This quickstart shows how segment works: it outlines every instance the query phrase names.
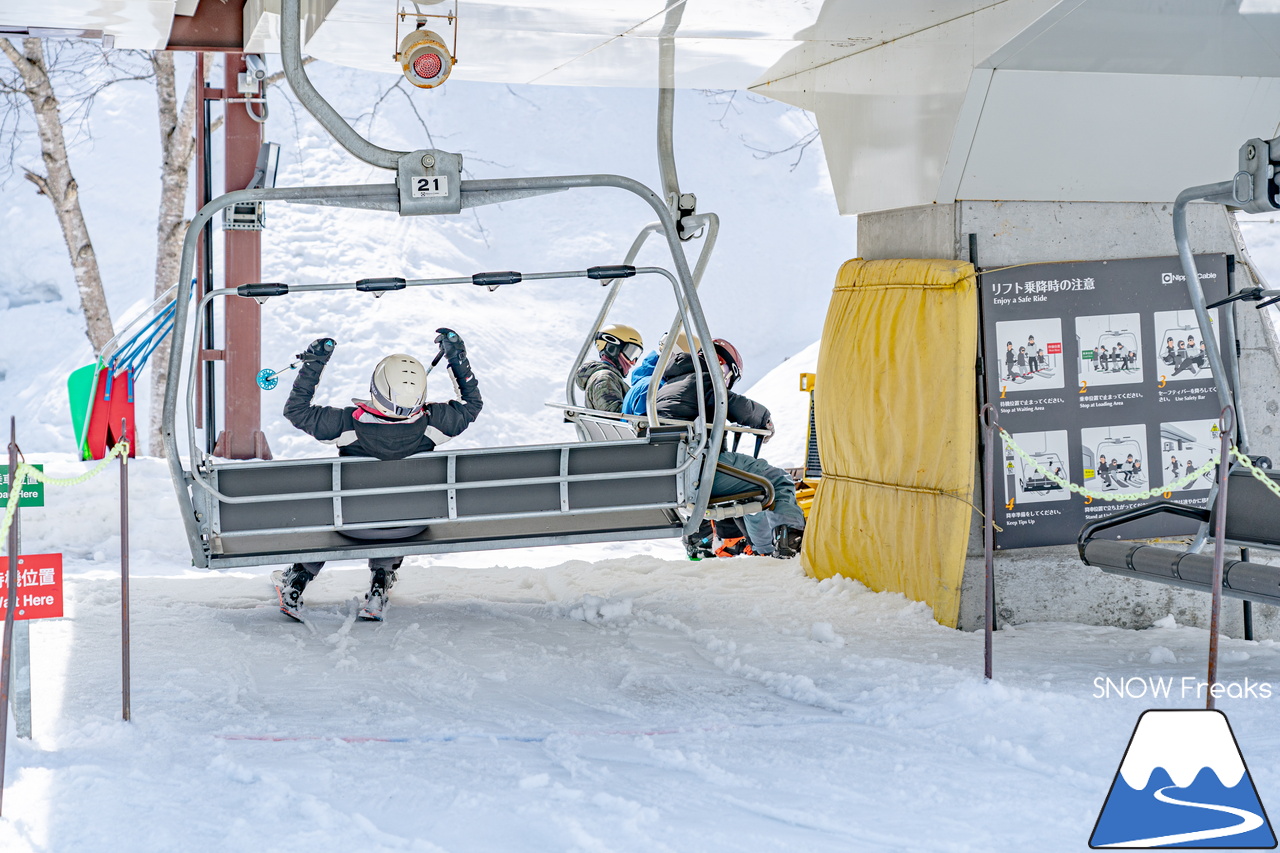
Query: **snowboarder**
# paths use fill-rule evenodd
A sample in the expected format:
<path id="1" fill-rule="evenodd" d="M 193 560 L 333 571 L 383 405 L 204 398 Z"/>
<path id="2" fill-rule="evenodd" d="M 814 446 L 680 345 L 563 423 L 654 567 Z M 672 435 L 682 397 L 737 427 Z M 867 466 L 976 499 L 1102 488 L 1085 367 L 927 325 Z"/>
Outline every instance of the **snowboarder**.
<path id="1" fill-rule="evenodd" d="M 724 451 L 719 454 L 719 460 L 727 465 L 770 479 L 775 489 L 775 503 L 773 509 L 745 516 L 743 520 L 752 549 L 757 554 L 788 558 L 799 553 L 805 518 L 796 501 L 794 481 L 785 471 L 749 454 Z M 710 415 L 714 406 L 714 392 L 710 381 L 708 359 L 700 349 L 696 355 L 701 368 L 702 382 L 699 388 L 693 354 L 677 353 L 663 375 L 663 384 L 657 395 L 657 416 L 664 419 L 692 421 L 698 417 L 698 399 L 701 394 L 706 413 Z M 728 421 L 752 428 L 767 430 L 766 442 L 774 430 L 769 410 L 764 405 L 730 391 L 741 375 L 743 361 L 737 349 L 725 339 L 714 339 L 713 345 L 719 368 L 723 373 L 728 394 L 726 417 Z M 712 484 L 712 497 L 749 491 L 754 488 L 751 484 L 718 471 Z M 705 534 L 701 529 L 685 542 L 690 555 L 701 554 Z"/>
<path id="2" fill-rule="evenodd" d="M 1039 369 L 1039 362 L 1037 356 L 1037 352 L 1035 348 L 1035 340 L 1033 335 L 1029 335 L 1027 347 L 1029 368 L 1031 373 L 1036 373 Z"/>
<path id="3" fill-rule="evenodd" d="M 324 443 L 336 445 L 343 456 L 363 456 L 392 461 L 431 450 L 463 432 L 474 421 L 482 408 L 482 399 L 461 337 L 451 329 L 439 328 L 435 340 L 448 364 L 461 400 L 425 403 L 428 371 L 412 356 L 398 353 L 385 356 L 373 370 L 369 390 L 371 400 L 353 399 L 354 406 L 339 408 L 311 404 L 323 371 L 336 345 L 332 338 L 315 339 L 297 359 L 303 362 L 284 408 L 285 417 L 296 427 Z M 282 613 L 301 622 L 302 592 L 323 566 L 323 562 L 297 563 L 273 575 Z M 387 597 L 403 557 L 370 558 L 371 582 L 360 618 L 381 622 Z M 402 539 L 422 533 L 422 526 L 340 531 L 345 537 L 362 540 Z"/>
<path id="4" fill-rule="evenodd" d="M 1013 345 L 1010 340 L 1006 345 L 1005 362 L 1006 363 L 1007 375 L 1009 381 L 1014 381 L 1017 377 L 1015 373 L 1016 355 L 1013 349 Z"/>
<path id="5" fill-rule="evenodd" d="M 1098 360 L 1100 363 L 1102 371 L 1108 371 L 1109 353 L 1108 349 L 1104 346 L 1099 348 L 1098 355 Z"/>
<path id="6" fill-rule="evenodd" d="M 1022 376 L 1027 376 L 1026 347 L 1020 346 L 1017 355 L 1017 359 L 1018 373 Z"/>
<path id="7" fill-rule="evenodd" d="M 640 333 L 633 327 L 622 324 L 610 324 L 601 328 L 594 339 L 599 360 L 581 365 L 575 376 L 577 387 L 584 390 L 587 408 L 620 414 L 623 410 L 623 401 L 628 391 L 627 377 L 643 350 L 643 342 Z"/>

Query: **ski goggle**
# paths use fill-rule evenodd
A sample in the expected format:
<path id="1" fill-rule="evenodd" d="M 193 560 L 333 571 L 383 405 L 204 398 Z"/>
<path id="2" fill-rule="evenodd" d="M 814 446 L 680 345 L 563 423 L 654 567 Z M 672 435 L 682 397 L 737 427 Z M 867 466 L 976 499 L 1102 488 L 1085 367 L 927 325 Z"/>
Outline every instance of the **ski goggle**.
<path id="1" fill-rule="evenodd" d="M 616 336 L 609 333 L 600 333 L 597 339 L 609 345 L 614 345 L 623 358 L 630 362 L 635 363 L 639 358 L 643 351 L 642 344 L 631 342 L 625 342 Z"/>
<path id="2" fill-rule="evenodd" d="M 718 362 L 727 387 L 731 388 L 740 375 L 735 366 L 721 358 Z"/>

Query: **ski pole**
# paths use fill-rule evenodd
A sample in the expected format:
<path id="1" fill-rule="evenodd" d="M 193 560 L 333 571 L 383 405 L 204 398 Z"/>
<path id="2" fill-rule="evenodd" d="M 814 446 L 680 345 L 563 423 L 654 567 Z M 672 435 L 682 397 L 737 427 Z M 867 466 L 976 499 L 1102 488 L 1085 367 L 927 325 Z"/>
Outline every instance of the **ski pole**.
<path id="1" fill-rule="evenodd" d="M 277 386 L 279 381 L 278 377 L 285 372 L 300 367 L 303 362 L 300 360 L 294 362 L 282 370 L 276 371 L 266 368 L 262 369 L 256 376 L 256 381 L 259 387 L 265 390 L 272 390 Z"/>
<path id="2" fill-rule="evenodd" d="M 444 355 L 444 350 L 442 346 L 439 351 L 433 359 L 427 369 L 425 374 L 429 375 L 436 365 L 440 362 Z"/>

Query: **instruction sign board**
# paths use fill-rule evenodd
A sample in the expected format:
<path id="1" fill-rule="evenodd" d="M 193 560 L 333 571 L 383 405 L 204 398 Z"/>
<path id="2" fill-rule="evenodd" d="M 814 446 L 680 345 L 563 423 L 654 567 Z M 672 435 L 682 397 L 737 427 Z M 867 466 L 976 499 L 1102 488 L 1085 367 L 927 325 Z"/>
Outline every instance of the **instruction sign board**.
<path id="1" fill-rule="evenodd" d="M 15 620 L 63 617 L 62 553 L 48 554 L 23 555 L 18 558 L 17 606 L 15 612 Z M 5 618 L 7 610 L 9 561 L 7 557 L 0 557 L 0 619 Z"/>
<path id="2" fill-rule="evenodd" d="M 34 479 L 27 475 L 21 485 L 21 493 L 19 499 L 19 507 L 44 507 L 44 483 Z M 7 506 L 9 495 L 9 469 L 7 465 L 0 465 L 0 506 Z M 31 466 L 43 474 L 43 464 L 36 464 Z"/>
<path id="3" fill-rule="evenodd" d="M 1169 485 L 1206 464 L 1219 450 L 1217 388 L 1178 257 L 1022 265 L 980 273 L 986 398 L 995 408 L 999 422 L 1027 456 L 996 443 L 995 547 L 1006 549 L 1075 543 L 1084 523 L 1159 497 L 1202 507 L 1216 475 L 1212 470 L 1184 486 Z M 1197 255 L 1197 266 L 1207 303 L 1226 297 L 1229 288 L 1226 255 Z M 1124 538 L 1143 538 L 1194 532 L 1193 521 L 1159 517 L 1125 526 Z M 1159 488 L 1157 496 L 1119 502 L 1073 494 L 1039 471 L 1036 465 L 1100 495 L 1125 496 Z M 1213 333 L 1224 345 L 1218 313 L 1226 308 L 1210 310 Z"/>

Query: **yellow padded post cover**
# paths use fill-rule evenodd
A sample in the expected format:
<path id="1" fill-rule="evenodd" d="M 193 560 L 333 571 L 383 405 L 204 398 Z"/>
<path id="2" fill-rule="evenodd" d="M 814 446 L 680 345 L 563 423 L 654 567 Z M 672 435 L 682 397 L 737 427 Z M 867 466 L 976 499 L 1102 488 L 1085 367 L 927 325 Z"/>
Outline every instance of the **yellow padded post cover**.
<path id="1" fill-rule="evenodd" d="M 854 260 L 841 267 L 826 318 L 818 362 L 819 382 L 815 390 L 817 431 L 823 470 L 803 541 L 802 560 L 807 573 L 819 579 L 838 574 L 853 578 L 878 591 L 895 591 L 931 605 L 938 623 L 956 627 L 970 521 L 977 434 L 976 380 L 978 310 L 974 269 L 970 263 L 944 260 Z"/>

